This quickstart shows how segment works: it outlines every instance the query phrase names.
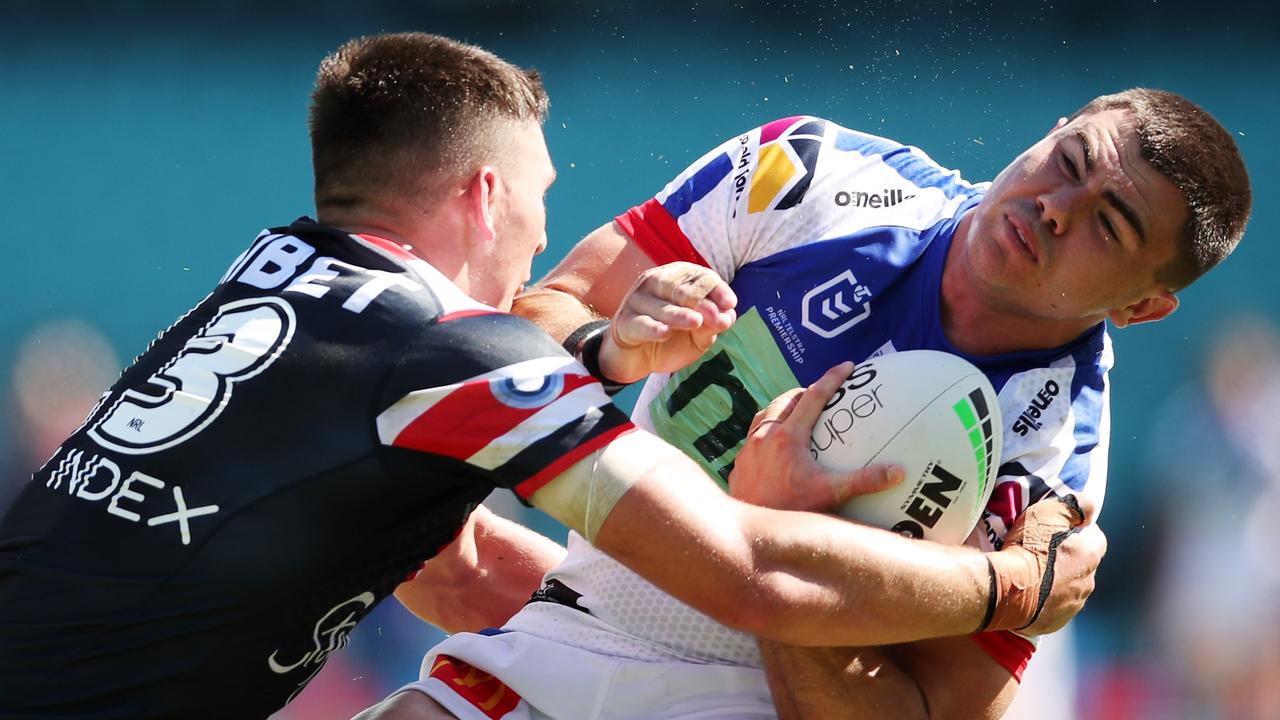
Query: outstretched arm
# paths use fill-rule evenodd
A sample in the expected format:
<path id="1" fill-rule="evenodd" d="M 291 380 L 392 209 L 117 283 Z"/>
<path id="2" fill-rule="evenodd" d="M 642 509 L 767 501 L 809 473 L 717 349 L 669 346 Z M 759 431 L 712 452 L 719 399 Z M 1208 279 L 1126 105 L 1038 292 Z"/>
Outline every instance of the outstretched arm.
<path id="1" fill-rule="evenodd" d="M 817 514 L 766 509 L 728 498 L 691 460 L 647 433 L 632 432 L 584 460 L 534 494 L 531 500 L 666 592 L 726 624 L 761 636 L 798 645 L 874 645 L 965 634 L 982 627 L 1047 632 L 1061 626 L 1080 608 L 1092 587 L 1092 573 L 1106 542 L 1094 526 L 1068 538 L 1079 517 L 1066 511 L 1047 515 L 1026 544 L 1012 542 L 995 554 L 907 539 L 896 534 Z M 839 478 L 819 469 L 807 452 L 807 436 L 822 407 L 851 370 L 847 363 L 827 373 L 798 401 L 789 421 L 806 429 L 789 433 L 782 457 L 799 469 L 792 495 L 799 500 L 791 507 L 828 508 L 853 493 L 851 489 L 890 482 L 885 468 Z M 1050 557 L 1050 546 L 1056 548 L 1056 568 Z"/>

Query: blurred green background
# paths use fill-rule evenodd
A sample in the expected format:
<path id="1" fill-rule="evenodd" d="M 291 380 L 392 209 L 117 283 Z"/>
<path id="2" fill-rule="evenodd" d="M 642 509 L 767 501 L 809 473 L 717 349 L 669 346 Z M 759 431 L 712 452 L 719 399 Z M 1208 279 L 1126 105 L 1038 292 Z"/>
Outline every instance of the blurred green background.
<path id="1" fill-rule="evenodd" d="M 722 140 L 777 117 L 809 113 L 918 146 L 971 181 L 984 180 L 1094 95 L 1143 84 L 1181 92 L 1213 112 L 1233 134 L 1254 181 L 1254 214 L 1244 244 L 1225 264 L 1183 294 L 1183 307 L 1168 321 L 1116 332 L 1110 485 L 1102 523 L 1112 542 L 1097 592 L 1053 670 L 1024 688 L 1041 718 L 1280 718 L 1280 624 L 1272 598 L 1280 583 L 1270 510 L 1280 511 L 1280 423 L 1270 411 L 1280 399 L 1280 356 L 1274 336 L 1280 301 L 1272 275 L 1280 265 L 1275 212 L 1280 21 L 1270 5 L 1149 0 L 910 2 L 516 2 L 266 2 L 0 2 L 0 198 L 9 264 L 0 305 L 0 506 L 44 459 L 126 362 L 208 290 L 258 230 L 313 212 L 305 115 L 311 80 L 320 57 L 353 35 L 420 29 L 474 42 L 543 73 L 553 104 L 545 133 L 560 176 L 548 197 L 550 248 L 534 265 L 537 278 L 588 231 L 655 192 L 690 162 Z M 414 677 L 421 652 L 437 635 L 388 602 L 359 630 L 287 717 L 345 717 Z M 553 535 L 562 531 L 534 517 L 529 521 Z"/>

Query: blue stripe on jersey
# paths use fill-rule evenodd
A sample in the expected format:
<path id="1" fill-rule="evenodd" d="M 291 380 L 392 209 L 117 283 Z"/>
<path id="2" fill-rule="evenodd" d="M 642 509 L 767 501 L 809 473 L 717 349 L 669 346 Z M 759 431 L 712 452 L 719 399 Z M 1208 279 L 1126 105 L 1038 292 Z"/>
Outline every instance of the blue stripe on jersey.
<path id="1" fill-rule="evenodd" d="M 673 218 L 678 218 L 688 212 L 692 205 L 704 197 L 733 171 L 733 163 L 727 154 L 722 154 L 698 170 L 670 194 L 662 204 Z"/>
<path id="2" fill-rule="evenodd" d="M 879 155 L 884 163 L 896 171 L 905 179 L 921 188 L 934 187 L 942 191 L 948 199 L 973 193 L 973 188 L 966 183 L 959 182 L 955 174 L 946 172 L 915 153 L 907 146 L 875 136 L 840 130 L 835 138 L 835 149 L 843 151 L 855 151 L 865 155 Z"/>
<path id="3" fill-rule="evenodd" d="M 1070 394 L 1072 413 L 1075 420 L 1074 434 L 1076 446 L 1060 473 L 1060 479 L 1074 491 L 1081 491 L 1089 479 L 1090 463 L 1089 454 L 1096 449 L 1099 439 L 1099 420 L 1103 413 L 1104 377 L 1096 372 L 1094 359 L 1102 350 L 1104 339 L 1101 332 L 1096 332 L 1089 343 L 1085 343 L 1072 354 L 1077 366 L 1073 376 Z"/>

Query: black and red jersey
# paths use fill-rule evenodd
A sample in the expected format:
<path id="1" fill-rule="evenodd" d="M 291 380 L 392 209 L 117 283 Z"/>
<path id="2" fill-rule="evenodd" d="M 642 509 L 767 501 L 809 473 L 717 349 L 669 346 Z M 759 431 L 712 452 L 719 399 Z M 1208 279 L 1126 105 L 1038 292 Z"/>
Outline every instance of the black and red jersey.
<path id="1" fill-rule="evenodd" d="M 0 717 L 264 717 L 298 693 L 367 612 L 457 533 L 471 510 L 495 487 L 512 488 L 524 499 L 569 465 L 631 427 L 600 387 L 554 340 L 527 322 L 472 301 L 430 265 L 385 239 L 347 234 L 304 219 L 264 233 L 238 258 L 211 294 L 167 330 L 131 365 L 22 492 L 0 524 Z"/>

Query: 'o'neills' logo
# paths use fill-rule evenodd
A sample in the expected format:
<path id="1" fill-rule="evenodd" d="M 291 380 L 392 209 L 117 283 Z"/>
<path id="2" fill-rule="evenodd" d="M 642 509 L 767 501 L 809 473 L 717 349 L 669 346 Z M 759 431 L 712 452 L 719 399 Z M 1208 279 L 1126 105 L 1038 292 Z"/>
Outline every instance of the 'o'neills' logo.
<path id="1" fill-rule="evenodd" d="M 902 189 L 886 188 L 881 193 L 857 191 L 838 191 L 834 197 L 835 205 L 842 207 L 855 207 L 888 208 L 915 197 L 914 193 L 910 195 L 904 195 Z"/>
<path id="2" fill-rule="evenodd" d="M 1029 431 L 1039 430 L 1044 426 L 1039 421 L 1043 413 L 1049 406 L 1060 392 L 1060 387 L 1054 380 L 1050 379 L 1045 384 L 1043 388 L 1037 392 L 1031 402 L 1013 423 L 1012 430 L 1020 436 L 1026 436 Z"/>

